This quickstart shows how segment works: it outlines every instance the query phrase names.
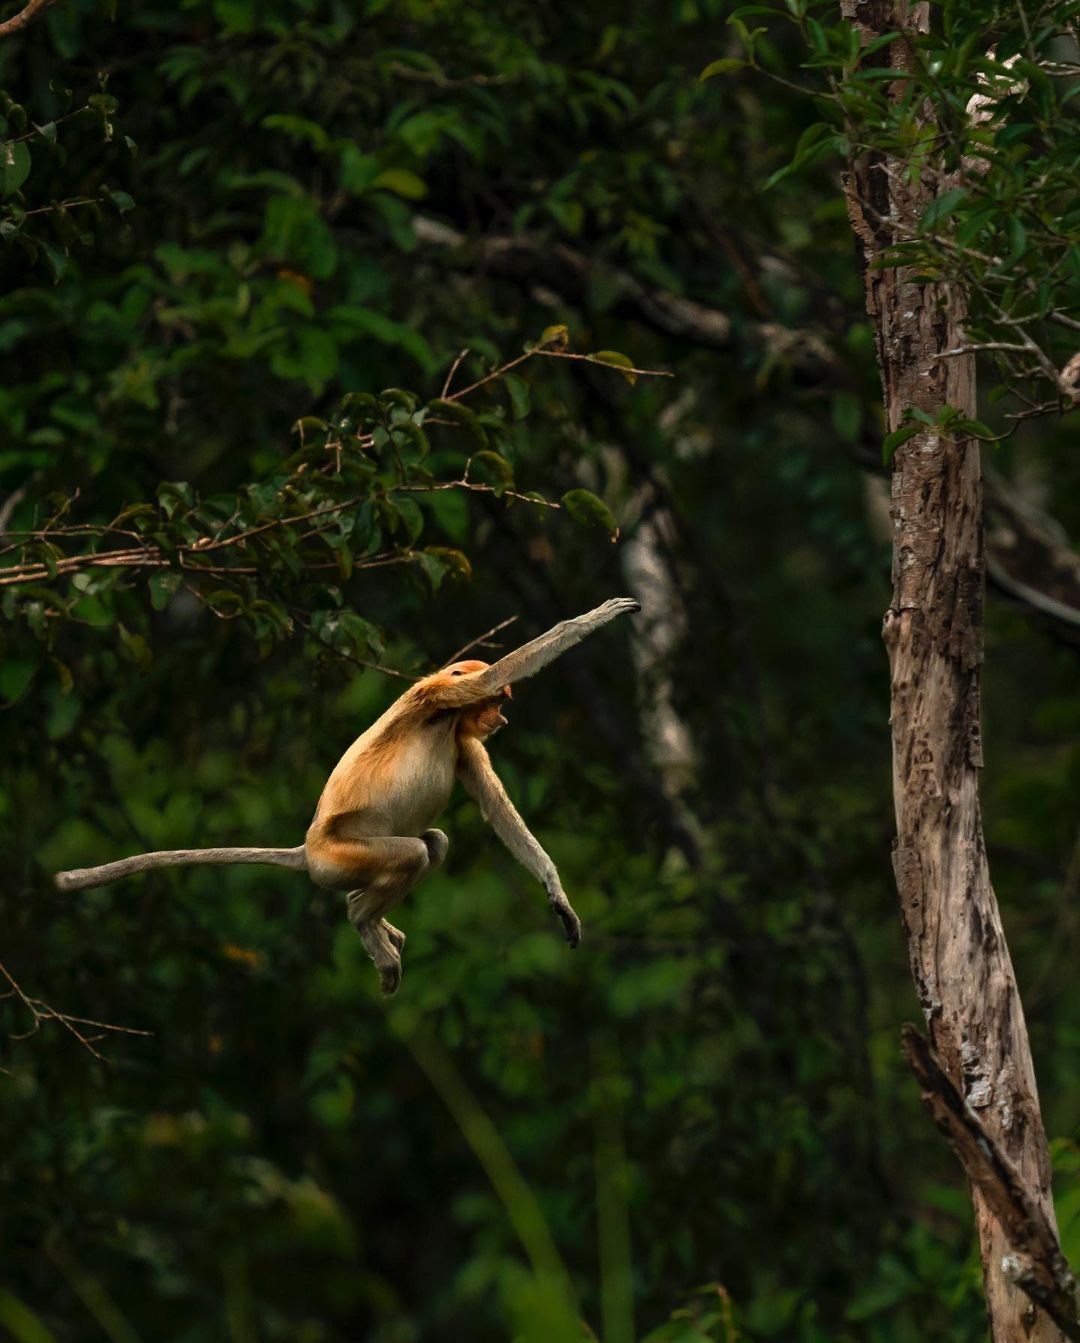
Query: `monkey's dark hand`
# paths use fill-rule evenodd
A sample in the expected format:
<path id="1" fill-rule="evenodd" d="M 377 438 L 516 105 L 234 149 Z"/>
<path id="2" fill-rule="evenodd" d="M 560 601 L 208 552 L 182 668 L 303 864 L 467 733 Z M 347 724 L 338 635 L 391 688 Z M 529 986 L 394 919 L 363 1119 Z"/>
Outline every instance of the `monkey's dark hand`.
<path id="1" fill-rule="evenodd" d="M 641 605 L 639 601 L 633 598 L 623 597 L 609 599 L 596 609 L 575 619 L 580 622 L 595 625 L 603 624 L 624 614 L 641 612 Z"/>
<path id="2" fill-rule="evenodd" d="M 549 903 L 562 922 L 569 946 L 573 949 L 577 947 L 580 941 L 581 933 L 581 922 L 562 890 L 549 891 Z"/>

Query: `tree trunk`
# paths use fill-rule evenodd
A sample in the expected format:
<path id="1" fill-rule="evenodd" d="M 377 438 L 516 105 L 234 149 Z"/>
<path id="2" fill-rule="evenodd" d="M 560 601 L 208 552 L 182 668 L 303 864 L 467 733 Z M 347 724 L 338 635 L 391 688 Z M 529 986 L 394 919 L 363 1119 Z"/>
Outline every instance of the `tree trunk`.
<path id="1" fill-rule="evenodd" d="M 893 780 L 897 828 L 893 864 L 913 974 L 935 1055 L 986 1131 L 1011 1159 L 1033 1199 L 1053 1224 L 1050 1167 L 1024 1016 L 990 878 L 980 813 L 977 777 L 982 761 L 980 714 L 984 573 L 982 485 L 978 443 L 920 423 L 918 432 L 896 451 L 892 474 L 893 596 L 883 626 L 890 661 Z M 918 182 L 905 181 L 902 164 L 881 153 L 854 156 L 845 183 L 849 215 L 864 262 L 868 314 L 874 323 L 888 429 L 897 429 L 905 412 L 917 408 L 935 419 L 945 405 L 976 418 L 974 357 L 942 357 L 962 344 L 962 298 L 895 266 L 873 267 L 889 247 L 915 234 L 921 216 L 943 183 L 939 175 L 924 170 Z M 1057 1343 L 1064 1335 L 1001 1270 L 1009 1246 L 978 1190 L 972 1190 L 993 1343 Z M 899 29 L 927 31 L 928 6 L 894 7 L 890 0 L 841 0 L 842 13 L 860 29 L 864 40 Z M 910 62 L 911 46 L 901 38 L 881 51 L 881 59 L 901 70 Z"/>

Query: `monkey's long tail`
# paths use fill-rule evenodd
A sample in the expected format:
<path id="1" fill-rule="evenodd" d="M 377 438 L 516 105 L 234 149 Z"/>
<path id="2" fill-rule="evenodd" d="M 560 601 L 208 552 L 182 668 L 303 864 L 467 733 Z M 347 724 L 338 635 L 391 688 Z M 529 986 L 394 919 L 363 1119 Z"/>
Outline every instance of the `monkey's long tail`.
<path id="1" fill-rule="evenodd" d="M 293 848 L 260 848 L 252 847 L 195 849 L 148 852 L 94 867 L 57 873 L 54 879 L 56 887 L 62 891 L 75 891 L 99 886 L 121 878 L 155 868 L 177 866 L 209 864 L 269 864 L 305 871 L 307 867 L 304 845 Z"/>

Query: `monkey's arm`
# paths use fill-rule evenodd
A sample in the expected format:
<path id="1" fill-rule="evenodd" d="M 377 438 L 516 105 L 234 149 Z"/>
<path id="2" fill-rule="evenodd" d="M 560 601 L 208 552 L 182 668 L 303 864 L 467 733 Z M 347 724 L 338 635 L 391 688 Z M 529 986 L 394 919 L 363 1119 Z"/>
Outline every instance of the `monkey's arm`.
<path id="1" fill-rule="evenodd" d="M 511 801 L 493 768 L 487 751 L 476 738 L 466 738 L 461 742 L 457 773 L 464 787 L 479 804 L 482 816 L 487 820 L 512 855 L 541 882 L 547 892 L 550 905 L 561 919 L 570 947 L 576 947 L 580 939 L 581 923 L 565 895 L 557 869 L 548 855 L 529 830 Z"/>
<path id="2" fill-rule="evenodd" d="M 505 686 L 533 675 L 568 650 L 622 614 L 640 611 L 640 603 L 631 598 L 613 598 L 588 613 L 561 622 L 542 635 L 503 657 L 484 671 L 470 673 L 441 683 L 428 692 L 428 702 L 451 707 L 462 707 L 479 702 L 495 694 Z"/>

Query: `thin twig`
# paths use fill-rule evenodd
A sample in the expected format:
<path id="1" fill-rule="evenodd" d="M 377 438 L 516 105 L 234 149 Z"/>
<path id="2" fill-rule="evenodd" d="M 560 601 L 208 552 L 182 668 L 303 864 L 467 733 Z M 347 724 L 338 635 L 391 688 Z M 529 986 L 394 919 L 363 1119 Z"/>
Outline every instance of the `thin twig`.
<path id="1" fill-rule="evenodd" d="M 517 620 L 519 616 L 515 615 L 505 619 L 484 633 L 473 639 L 447 658 L 442 665 L 446 667 L 460 660 L 463 654 L 478 646 L 487 646 L 486 642 L 489 638 Z"/>
<path id="2" fill-rule="evenodd" d="M 473 383 L 444 399 L 454 402 L 462 399 L 487 384 L 502 377 L 509 371 L 530 359 L 540 351 L 530 350 L 497 368 Z"/>
<path id="3" fill-rule="evenodd" d="M 396 492 L 417 493 L 435 492 L 451 489 L 463 489 L 475 492 L 482 492 L 495 494 L 502 498 L 510 498 L 559 511 L 563 506 L 558 502 L 487 484 L 460 479 L 448 482 L 435 482 L 422 484 L 400 485 L 394 487 Z"/>
<path id="4" fill-rule="evenodd" d="M 9 1035 L 12 1040 L 22 1040 L 36 1033 L 46 1021 L 57 1021 L 97 1060 L 107 1062 L 106 1057 L 94 1047 L 94 1043 L 104 1037 L 97 1035 L 88 1037 L 80 1030 L 80 1026 L 88 1026 L 100 1031 L 147 1037 L 151 1035 L 150 1031 L 103 1022 L 58 1011 L 43 1000 L 27 995 L 5 966 L 0 962 L 0 973 L 10 986 L 8 991 L 0 995 L 0 999 L 16 997 L 31 1015 L 32 1024 L 27 1031 Z"/>
<path id="5" fill-rule="evenodd" d="M 596 366 L 609 369 L 624 375 L 629 374 L 646 377 L 664 377 L 673 378 L 676 374 L 666 370 L 644 369 L 631 365 L 616 364 L 597 358 L 595 354 L 586 354 L 564 351 L 537 349 L 530 353 L 538 356 L 577 361 L 588 362 Z"/>
<path id="6" fill-rule="evenodd" d="M 442 399 L 446 399 L 448 395 L 453 379 L 460 365 L 470 352 L 469 348 L 465 348 L 459 353 L 453 362 L 447 375 L 440 395 Z"/>

